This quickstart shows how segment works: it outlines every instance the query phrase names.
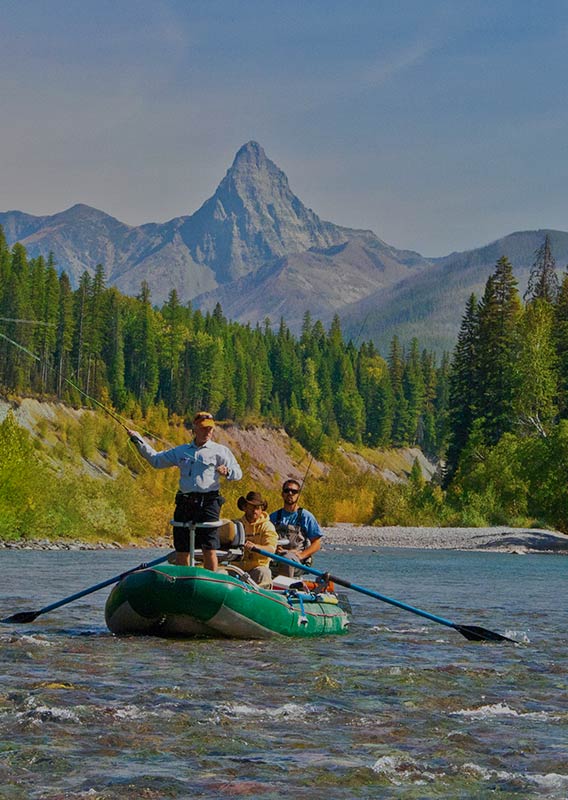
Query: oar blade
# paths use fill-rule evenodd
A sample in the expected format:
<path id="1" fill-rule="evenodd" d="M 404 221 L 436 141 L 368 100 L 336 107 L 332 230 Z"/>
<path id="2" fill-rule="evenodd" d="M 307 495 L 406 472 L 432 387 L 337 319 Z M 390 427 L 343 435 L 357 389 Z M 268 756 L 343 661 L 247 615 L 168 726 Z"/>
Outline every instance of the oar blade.
<path id="1" fill-rule="evenodd" d="M 504 641 L 519 644 L 519 642 L 496 632 L 479 626 L 474 626 L 455 624 L 454 628 L 460 632 L 464 637 L 471 641 L 486 641 L 497 642 Z"/>
<path id="2" fill-rule="evenodd" d="M 9 624 L 28 623 L 33 621 L 39 616 L 54 610 L 120 581 L 128 575 L 139 570 L 148 568 L 164 562 L 170 557 L 171 553 L 160 557 L 150 562 L 141 564 L 120 574 L 95 585 L 87 588 L 35 611 L 29 611 L 19 612 L 7 618 L 0 620 L 1 623 Z"/>
<path id="3" fill-rule="evenodd" d="M 6 618 L 1 620 L 2 623 L 7 624 L 12 624 L 27 623 L 32 622 L 38 617 L 38 612 L 32 611 L 22 611 L 14 614 Z"/>
<path id="4" fill-rule="evenodd" d="M 506 642 L 520 644 L 520 642 L 479 626 L 461 625 L 405 603 L 388 597 L 377 592 L 357 585 L 349 581 L 331 574 L 320 571 L 303 564 L 301 568 L 307 572 L 332 581 L 337 584 L 387 603 L 458 631 L 466 638 L 471 641 Z M 278 562 L 297 567 L 297 563 L 284 557 L 255 546 L 253 550 Z"/>

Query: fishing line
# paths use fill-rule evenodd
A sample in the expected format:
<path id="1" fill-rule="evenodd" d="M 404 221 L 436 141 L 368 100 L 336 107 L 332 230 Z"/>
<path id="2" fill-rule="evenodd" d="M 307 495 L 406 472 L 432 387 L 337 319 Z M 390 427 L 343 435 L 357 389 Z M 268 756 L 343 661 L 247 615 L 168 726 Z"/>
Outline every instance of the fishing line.
<path id="1" fill-rule="evenodd" d="M 73 388 L 81 395 L 92 402 L 99 407 L 128 432 L 132 429 L 124 423 L 129 420 L 127 420 L 81 389 L 76 383 L 65 377 L 62 379 Z M 4 339 L 40 363 L 44 365 L 40 357 L 19 343 L 4 334 L 0 332 L 0 337 Z M 152 432 L 144 428 L 141 428 L 142 432 L 153 439 L 166 445 L 171 448 L 175 445 L 161 438 Z M 133 448 L 135 453 L 140 462 L 144 467 L 144 469 L 148 469 L 148 464 L 140 455 L 137 448 Z M 201 463 L 196 457 L 187 456 L 196 463 Z M 55 371 L 55 367 L 51 365 L 45 364 L 49 370 Z"/>
<path id="2" fill-rule="evenodd" d="M 55 327 L 57 323 L 53 323 L 44 321 L 24 319 L 8 318 L 4 317 L 0 317 L 0 321 L 20 323 L 29 324 L 50 326 Z"/>
<path id="3" fill-rule="evenodd" d="M 80 394 L 100 408 L 129 433 L 130 428 L 125 423 L 126 418 L 122 417 L 83 390 L 75 383 L 66 377 L 62 376 L 63 380 Z M 25 353 L 42 365 L 44 364 L 40 357 L 27 348 L 4 334 L 0 332 L 0 337 Z M 152 432 L 142 429 L 143 431 L 154 439 L 171 447 L 170 443 L 153 434 Z M 140 456 L 137 449 L 133 448 L 137 457 L 144 466 L 145 470 L 147 467 L 146 463 Z M 55 372 L 55 367 L 49 364 L 44 365 L 49 369 Z"/>
<path id="4" fill-rule="evenodd" d="M 128 430 L 127 426 L 122 421 L 114 412 L 95 398 L 91 396 L 84 391 L 72 381 L 62 375 L 64 381 L 76 390 L 80 394 L 101 408 L 123 427 Z M 41 364 L 47 366 L 47 368 L 53 371 L 55 368 L 49 364 L 45 364 L 40 357 L 19 343 L 4 334 L 0 332 L 0 337 L 4 339 L 34 359 Z"/>

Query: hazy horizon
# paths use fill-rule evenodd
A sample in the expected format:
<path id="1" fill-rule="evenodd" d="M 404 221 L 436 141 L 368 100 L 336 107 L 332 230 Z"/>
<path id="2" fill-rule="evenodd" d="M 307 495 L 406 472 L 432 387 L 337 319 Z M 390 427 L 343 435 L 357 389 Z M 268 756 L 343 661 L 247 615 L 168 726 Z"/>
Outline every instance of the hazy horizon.
<path id="1" fill-rule="evenodd" d="M 213 194 L 239 147 L 254 139 L 287 175 L 293 192 L 322 218 L 348 227 L 369 228 L 391 245 L 435 257 L 478 247 L 520 229 L 565 229 L 566 124 L 564 67 L 568 26 L 568 6 L 556 1 L 530 4 L 434 0 L 430 2 L 287 2 L 244 0 L 237 5 L 224 0 L 109 3 L 109 1 L 5 3 L 0 38 L 0 89 L 5 115 L 0 137 L 1 168 L 0 209 L 47 216 L 83 202 L 134 226 L 193 213 Z"/>

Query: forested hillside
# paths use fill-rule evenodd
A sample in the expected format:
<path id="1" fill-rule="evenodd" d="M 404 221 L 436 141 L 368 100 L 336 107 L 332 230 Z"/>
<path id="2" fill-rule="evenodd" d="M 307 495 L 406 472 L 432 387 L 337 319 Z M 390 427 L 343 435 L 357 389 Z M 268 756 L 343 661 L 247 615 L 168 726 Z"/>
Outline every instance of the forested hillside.
<path id="1" fill-rule="evenodd" d="M 568 462 L 568 273 L 559 281 L 548 235 L 537 252 L 522 302 L 511 264 L 505 256 L 499 259 L 480 300 L 472 294 L 466 307 L 452 364 L 450 396 L 450 436 L 448 452 L 448 502 L 469 505 L 473 518 L 507 521 L 529 517 L 537 518 L 568 531 L 568 493 L 566 481 Z"/>
<path id="2" fill-rule="evenodd" d="M 19 243 L 9 249 L 0 230 L 0 385 L 17 394 L 33 393 L 55 397 L 70 404 L 84 402 L 87 397 L 133 416 L 161 403 L 169 412 L 187 416 L 204 407 L 212 411 L 217 418 L 241 422 L 262 420 L 282 426 L 317 455 L 331 450 L 339 439 L 371 446 L 418 445 L 431 456 L 441 453 L 445 447 L 448 380 L 448 358 L 437 361 L 414 340 L 405 349 L 394 338 L 386 361 L 365 338 L 345 343 L 337 317 L 328 330 L 306 313 L 301 337 L 293 337 L 283 320 L 275 333 L 269 325 L 250 327 L 226 320 L 219 305 L 207 315 L 179 302 L 175 289 L 161 308 L 155 308 L 145 283 L 135 299 L 106 286 L 104 267 L 99 265 L 93 278 L 84 273 L 76 290 L 72 290 L 65 272 L 58 276 L 52 256 L 29 259 Z"/>
<path id="3" fill-rule="evenodd" d="M 485 284 L 499 259 L 504 256 L 512 263 L 521 290 L 524 294 L 536 251 L 548 236 L 558 265 L 568 264 L 568 232 L 555 230 L 516 231 L 482 247 L 433 260 L 432 266 L 371 294 L 365 298 L 340 310 L 342 328 L 347 336 L 359 330 L 362 318 L 366 320 L 367 335 L 379 348 L 387 346 L 395 332 L 401 340 L 409 341 L 416 336 L 423 347 L 441 353 L 454 347 L 459 329 L 462 312 L 469 296 L 474 292 L 479 298 L 483 293 Z"/>
<path id="4" fill-rule="evenodd" d="M 102 265 L 93 279 L 85 274 L 74 292 L 65 274 L 58 276 L 51 258 L 28 259 L 21 244 L 9 249 L 0 236 L 0 384 L 5 393 L 56 398 L 69 405 L 91 405 L 145 424 L 151 430 L 207 407 L 221 420 L 282 426 L 314 455 L 332 461 L 337 468 L 308 497 L 321 512 L 338 518 L 386 524 L 440 525 L 537 524 L 568 531 L 568 490 L 565 478 L 568 462 L 568 273 L 559 281 L 548 236 L 536 253 L 525 296 L 521 299 L 510 261 L 500 257 L 480 299 L 469 298 L 453 357 L 437 360 L 414 340 L 403 347 L 395 336 L 385 358 L 365 340 L 345 342 L 337 318 L 327 330 L 306 313 L 301 337 L 294 337 L 283 320 L 275 333 L 269 324 L 253 327 L 226 320 L 220 307 L 206 314 L 179 303 L 174 290 L 162 308 L 154 308 L 145 284 L 137 298 L 123 296 L 114 288 L 107 288 Z M 447 462 L 444 484 L 426 482 L 416 461 L 406 484 L 387 483 L 371 470 L 364 474 L 338 461 L 337 443 L 359 450 L 412 444 Z M 0 434 L 5 437 L 0 471 L 16 480 L 12 454 L 20 455 L 20 475 L 26 475 L 25 462 L 34 447 L 3 424 Z M 130 458 L 103 426 L 97 435 L 99 452 L 110 443 L 114 459 L 128 465 Z M 116 498 L 114 505 L 130 508 L 139 488 Z M 5 493 L 14 515 L 20 513 L 18 503 Z M 27 505 L 34 507 L 34 490 L 28 487 Z M 164 507 L 162 494 L 153 507 Z M 37 495 L 46 494 L 45 480 Z"/>

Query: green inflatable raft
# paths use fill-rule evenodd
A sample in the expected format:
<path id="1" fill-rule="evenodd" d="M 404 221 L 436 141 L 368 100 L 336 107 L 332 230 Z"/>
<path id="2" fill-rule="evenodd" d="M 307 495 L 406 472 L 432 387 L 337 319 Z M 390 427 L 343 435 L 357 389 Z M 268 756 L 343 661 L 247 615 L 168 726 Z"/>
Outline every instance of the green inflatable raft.
<path id="1" fill-rule="evenodd" d="M 276 591 L 261 588 L 239 577 L 198 567 L 187 567 L 165 564 L 133 572 L 125 577 L 114 587 L 106 603 L 105 616 L 107 627 L 115 634 L 138 634 L 164 636 L 196 636 L 264 639 L 276 636 L 306 637 L 347 633 L 350 617 L 340 606 L 335 594 L 317 594 L 298 588 Z"/>

